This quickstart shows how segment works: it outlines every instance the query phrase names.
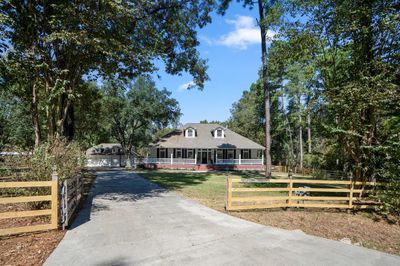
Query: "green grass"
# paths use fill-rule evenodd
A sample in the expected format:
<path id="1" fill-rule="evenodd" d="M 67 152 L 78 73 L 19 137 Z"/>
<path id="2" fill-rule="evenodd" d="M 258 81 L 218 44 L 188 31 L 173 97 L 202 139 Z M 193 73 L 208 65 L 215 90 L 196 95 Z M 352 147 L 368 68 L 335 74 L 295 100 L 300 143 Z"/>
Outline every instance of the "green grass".
<path id="1" fill-rule="evenodd" d="M 180 194 L 198 201 L 210 207 L 221 210 L 225 207 L 226 187 L 226 176 L 242 178 L 264 178 L 259 173 L 237 172 L 232 173 L 228 172 L 212 172 L 206 173 L 159 171 L 141 171 L 138 174 L 151 181 L 167 189 L 178 192 Z M 281 192 L 261 192 L 257 193 L 253 192 L 242 192 L 241 196 L 284 195 L 287 193 Z M 286 184 L 274 184 L 256 183 L 257 184 L 238 184 L 242 187 L 278 187 L 282 186 L 286 188 Z"/>

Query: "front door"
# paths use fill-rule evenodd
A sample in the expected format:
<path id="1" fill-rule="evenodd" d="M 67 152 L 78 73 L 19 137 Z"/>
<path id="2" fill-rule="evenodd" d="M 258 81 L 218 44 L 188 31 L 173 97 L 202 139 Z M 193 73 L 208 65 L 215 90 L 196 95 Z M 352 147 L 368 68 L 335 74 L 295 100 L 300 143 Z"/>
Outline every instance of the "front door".
<path id="1" fill-rule="evenodd" d="M 203 151 L 202 154 L 202 158 L 201 163 L 203 164 L 207 164 L 208 162 L 208 155 L 207 151 Z"/>

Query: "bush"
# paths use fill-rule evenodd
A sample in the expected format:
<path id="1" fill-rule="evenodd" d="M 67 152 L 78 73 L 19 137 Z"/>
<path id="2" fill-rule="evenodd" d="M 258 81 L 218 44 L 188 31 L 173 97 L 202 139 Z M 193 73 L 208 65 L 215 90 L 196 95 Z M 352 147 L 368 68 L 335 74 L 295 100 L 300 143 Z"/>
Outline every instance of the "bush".
<path id="1" fill-rule="evenodd" d="M 63 180 L 77 175 L 85 165 L 85 157 L 79 146 L 76 142 L 67 142 L 61 139 L 57 139 L 51 143 L 45 143 L 39 146 L 32 155 L 27 160 L 27 166 L 29 170 L 28 178 L 32 180 L 49 180 L 53 170 L 53 167 L 56 167 L 59 179 Z"/>
<path id="2" fill-rule="evenodd" d="M 394 215 L 398 220 L 400 216 L 400 182 L 396 181 L 392 181 L 386 186 L 384 188 L 377 196 L 383 203 L 383 208 L 379 211 L 386 216 Z"/>

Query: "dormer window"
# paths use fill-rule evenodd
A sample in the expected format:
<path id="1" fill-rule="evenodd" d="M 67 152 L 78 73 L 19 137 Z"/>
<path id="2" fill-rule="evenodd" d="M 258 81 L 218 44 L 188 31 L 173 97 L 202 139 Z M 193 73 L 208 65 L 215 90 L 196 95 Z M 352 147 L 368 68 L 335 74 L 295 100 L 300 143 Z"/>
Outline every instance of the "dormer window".
<path id="1" fill-rule="evenodd" d="M 186 129 L 185 136 L 188 138 L 195 138 L 196 134 L 195 133 L 195 129 L 191 128 L 187 128 L 189 129 Z"/>
<path id="2" fill-rule="evenodd" d="M 214 137 L 217 138 L 224 138 L 224 130 L 222 128 L 219 128 L 215 129 L 214 133 Z"/>

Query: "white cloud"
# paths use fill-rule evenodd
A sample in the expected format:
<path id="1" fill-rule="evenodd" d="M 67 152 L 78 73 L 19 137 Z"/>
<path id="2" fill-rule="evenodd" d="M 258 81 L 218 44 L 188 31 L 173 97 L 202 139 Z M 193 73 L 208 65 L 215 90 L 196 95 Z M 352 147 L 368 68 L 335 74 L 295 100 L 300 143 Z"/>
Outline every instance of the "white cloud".
<path id="1" fill-rule="evenodd" d="M 178 87 L 178 91 L 184 91 L 189 89 L 195 86 L 195 83 L 192 81 L 185 83 L 181 85 Z"/>
<path id="2" fill-rule="evenodd" d="M 261 43 L 260 30 L 255 21 L 254 18 L 247 16 L 238 16 L 233 20 L 225 20 L 229 24 L 234 25 L 235 29 L 227 34 L 223 35 L 217 40 L 217 44 L 240 49 L 244 50 L 248 48 L 249 45 L 257 44 Z M 271 39 L 274 35 L 274 31 L 268 31 L 267 34 Z"/>

